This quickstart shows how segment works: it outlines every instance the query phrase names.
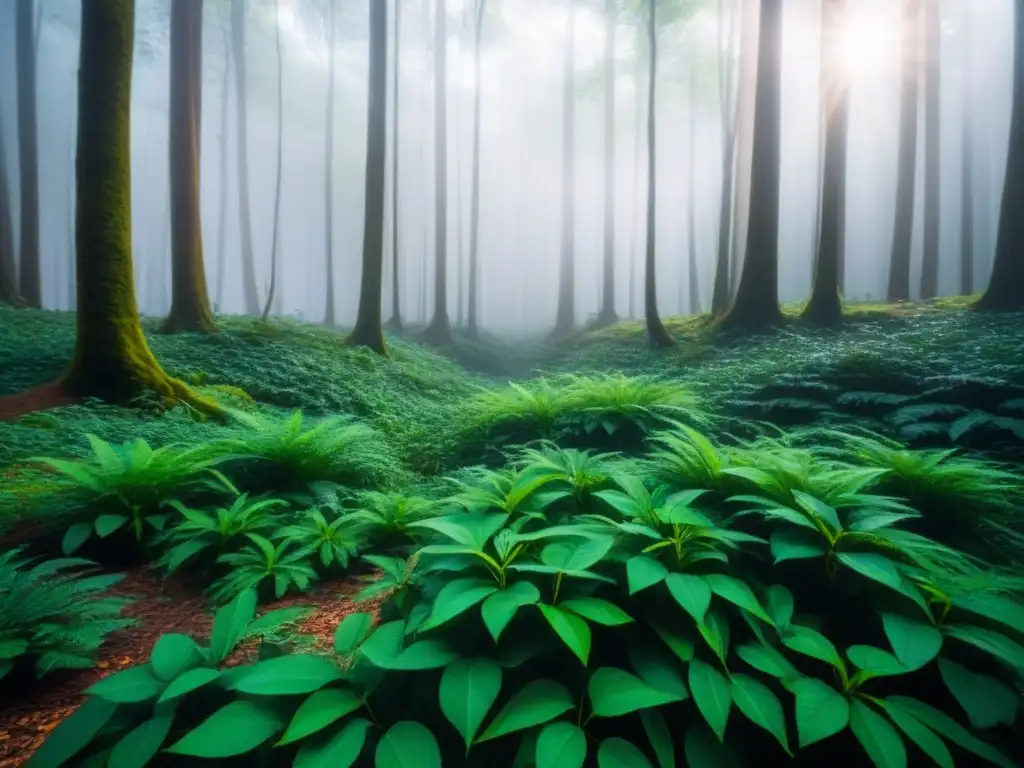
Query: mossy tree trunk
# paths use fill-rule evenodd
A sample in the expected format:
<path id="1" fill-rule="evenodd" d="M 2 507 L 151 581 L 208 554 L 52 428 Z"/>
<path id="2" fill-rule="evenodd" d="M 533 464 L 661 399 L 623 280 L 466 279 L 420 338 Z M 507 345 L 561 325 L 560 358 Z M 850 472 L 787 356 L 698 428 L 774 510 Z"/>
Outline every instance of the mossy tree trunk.
<path id="1" fill-rule="evenodd" d="M 712 300 L 712 313 L 719 316 L 728 310 L 731 293 L 730 287 L 732 216 L 732 203 L 735 168 L 736 126 L 736 112 L 734 78 L 735 69 L 731 59 L 735 35 L 736 17 L 740 10 L 730 13 L 728 29 L 725 25 L 725 0 L 718 0 L 718 28 L 719 46 L 718 69 L 722 141 L 723 147 L 715 275 Z"/>
<path id="2" fill-rule="evenodd" d="M 553 337 L 561 337 L 571 332 L 575 324 L 575 95 L 575 0 L 566 0 L 567 6 L 563 65 L 562 207 L 560 260 L 557 311 Z"/>
<path id="3" fill-rule="evenodd" d="M 392 222 L 392 314 L 385 326 L 394 333 L 401 333 L 404 327 L 401 310 L 400 291 L 400 240 L 399 187 L 400 149 L 400 122 L 399 115 L 401 75 L 401 8 L 402 0 L 394 0 L 394 63 L 392 113 L 392 187 L 391 192 Z"/>
<path id="4" fill-rule="evenodd" d="M 249 195 L 247 123 L 247 79 L 245 31 L 246 0 L 231 0 L 231 23 L 233 56 L 235 65 L 236 109 L 238 133 L 236 142 L 239 204 L 242 283 L 245 314 L 259 315 L 260 309 L 252 237 L 252 227 Z"/>
<path id="5" fill-rule="evenodd" d="M 16 262 L 11 209 L 11 202 L 7 178 L 6 159 L 1 136 L 0 138 L 0 302 L 21 306 L 24 302 L 20 295 L 17 280 Z M 0 125 L 3 125 L 2 111 L 0 107 Z"/>
<path id="6" fill-rule="evenodd" d="M 940 157 L 941 151 L 941 26 L 939 0 L 924 0 L 925 50 L 925 121 L 924 218 L 923 248 L 920 293 L 921 299 L 931 299 L 938 295 L 940 233 L 941 171 Z"/>
<path id="7" fill-rule="evenodd" d="M 373 2 L 370 7 L 370 52 L 364 220 L 364 231 L 360 298 L 356 323 L 347 340 L 347 344 L 366 346 L 382 355 L 387 355 L 381 319 L 382 307 L 387 120 L 386 110 L 387 72 L 387 2 Z"/>
<path id="8" fill-rule="evenodd" d="M 20 207 L 20 249 L 19 294 L 32 307 L 42 307 L 42 290 L 40 256 L 37 97 L 36 50 L 34 0 L 18 0 L 15 12 L 16 62 L 17 76 L 17 125 L 19 145 Z"/>
<path id="9" fill-rule="evenodd" d="M 757 330 L 779 323 L 782 319 L 778 301 L 778 255 L 780 171 L 782 0 L 761 0 L 754 119 L 753 155 L 751 171 L 749 223 L 745 240 L 746 253 L 735 302 L 727 315 L 722 318 L 723 327 Z"/>
<path id="10" fill-rule="evenodd" d="M 202 57 L 203 0 L 173 0 L 171 7 L 170 57 L 169 163 L 172 252 L 171 257 L 172 295 L 170 312 L 162 328 L 163 332 L 210 332 L 216 330 L 208 296 L 204 264 L 202 237 L 199 172 L 199 116 Z"/>
<path id="11" fill-rule="evenodd" d="M 336 0 L 328 0 L 328 39 L 329 55 L 325 142 L 325 165 L 324 188 L 325 223 L 326 302 L 324 320 L 326 326 L 333 327 L 336 322 L 334 280 L 333 235 L 333 194 L 335 71 L 336 54 L 335 47 L 336 24 L 335 19 Z"/>
<path id="12" fill-rule="evenodd" d="M 603 266 L 601 296 L 601 307 L 598 317 L 598 325 L 608 325 L 617 322 L 615 286 L 615 190 L 616 186 L 615 165 L 616 134 L 615 129 L 615 82 L 616 76 L 615 55 L 618 8 L 616 0 L 605 0 L 605 27 L 604 120 L 604 173 L 603 182 L 604 202 L 603 217 L 604 221 Z"/>
<path id="13" fill-rule="evenodd" d="M 1002 197 L 995 257 L 989 287 L 975 307 L 979 309 L 994 311 L 1024 311 L 1024 218 L 1021 214 L 1024 209 L 1024 3 L 1014 2 L 1015 43 L 1013 101 L 1006 174 Z"/>
<path id="14" fill-rule="evenodd" d="M 483 21 L 486 10 L 486 0 L 477 0 L 476 7 L 474 45 L 474 87 L 473 132 L 469 258 L 469 276 L 467 318 L 467 330 L 470 338 L 477 338 L 479 334 L 479 241 L 480 219 L 480 151 L 481 119 L 481 46 Z"/>

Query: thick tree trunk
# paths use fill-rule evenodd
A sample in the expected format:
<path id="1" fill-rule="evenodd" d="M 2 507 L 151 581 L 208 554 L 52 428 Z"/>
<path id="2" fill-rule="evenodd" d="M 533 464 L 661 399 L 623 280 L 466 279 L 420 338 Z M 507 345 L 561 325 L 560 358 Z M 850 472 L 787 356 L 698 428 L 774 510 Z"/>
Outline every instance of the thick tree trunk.
<path id="1" fill-rule="evenodd" d="M 480 190 L 480 147 L 481 125 L 481 63 L 480 58 L 483 20 L 486 9 L 486 0 L 477 0 L 474 45 L 474 92 L 472 168 L 470 227 L 469 278 L 467 318 L 468 334 L 471 338 L 477 338 L 479 334 L 479 276 Z"/>
<path id="2" fill-rule="evenodd" d="M 1024 3 L 1014 2 L 1015 43 L 1013 99 L 1007 168 L 1002 197 L 996 251 L 989 287 L 975 307 L 979 309 L 994 311 L 1024 311 L 1024 217 L 1020 216 L 1024 208 Z"/>
<path id="3" fill-rule="evenodd" d="M 839 50 L 840 24 L 846 13 L 846 0 L 826 0 L 822 10 L 823 69 L 826 87 L 822 89 L 822 105 L 826 123 L 824 167 L 822 185 L 820 229 L 812 294 L 803 316 L 810 321 L 822 325 L 838 325 L 842 319 L 839 278 L 845 241 L 846 207 L 846 176 L 849 112 L 849 85 L 827 52 Z"/>
<path id="4" fill-rule="evenodd" d="M 975 196 L 973 123 L 975 110 L 975 105 L 972 95 L 972 80 L 971 76 L 972 50 L 971 6 L 965 3 L 963 7 L 964 35 L 962 68 L 963 74 L 962 92 L 963 105 L 961 112 L 961 191 L 960 288 L 961 293 L 971 295 L 974 291 L 975 249 Z"/>
<path id="5" fill-rule="evenodd" d="M 566 41 L 563 56 L 563 77 L 562 200 L 561 242 L 558 301 L 555 325 L 552 336 L 556 338 L 570 333 L 575 325 L 575 144 L 575 0 L 566 0 Z"/>
<path id="6" fill-rule="evenodd" d="M 247 124 L 247 84 L 245 16 L 246 12 L 246 0 L 231 0 L 232 44 L 235 64 L 236 112 L 238 125 L 237 148 L 237 160 L 240 230 L 241 260 L 245 314 L 258 315 L 260 310 L 252 237 L 252 229 L 249 194 Z"/>
<path id="7" fill-rule="evenodd" d="M 366 346 L 382 355 L 387 355 L 382 326 L 382 303 L 387 126 L 386 104 L 387 92 L 387 2 L 373 2 L 370 7 L 370 58 L 368 100 L 367 145 L 365 184 L 364 232 L 360 299 L 356 323 L 347 340 L 347 344 Z"/>
<path id="8" fill-rule="evenodd" d="M 403 329 L 400 296 L 400 259 L 399 238 L 400 226 L 399 203 L 400 132 L 399 116 L 401 73 L 400 59 L 401 49 L 401 8 L 402 0 L 394 0 L 394 55 L 395 69 L 393 77 L 394 85 L 393 90 L 392 187 L 391 191 L 392 227 L 392 316 L 384 326 L 394 333 L 401 333 Z"/>
<path id="9" fill-rule="evenodd" d="M 778 250 L 780 171 L 780 117 L 782 0 L 760 0 L 758 58 L 754 118 L 754 130 L 749 225 L 746 238 L 746 251 L 739 288 L 733 307 L 723 319 L 724 326 L 757 330 L 780 322 L 782 318 L 778 303 Z"/>
<path id="10" fill-rule="evenodd" d="M 926 52 L 924 65 L 925 73 L 925 153 L 923 250 L 920 294 L 922 299 L 930 299 L 938 295 L 941 182 L 940 158 L 941 154 L 940 86 L 941 70 L 941 28 L 939 0 L 925 0 L 925 36 Z"/>
<path id="11" fill-rule="evenodd" d="M 225 62 L 221 93 L 221 131 L 219 139 L 219 175 L 220 181 L 219 202 L 218 251 L 217 259 L 216 290 L 215 308 L 219 312 L 224 312 L 226 260 L 227 211 L 228 193 L 228 147 L 227 138 L 229 111 L 229 92 L 231 58 L 229 32 L 222 15 L 221 19 L 222 25 Z"/>
<path id="12" fill-rule="evenodd" d="M 271 277 L 268 293 L 261 318 L 266 321 L 271 309 L 275 304 L 275 295 L 277 290 L 278 274 L 279 229 L 280 219 L 281 188 L 283 171 L 283 59 L 281 45 L 280 16 L 279 0 L 274 0 L 275 14 L 275 31 L 277 62 L 277 104 L 278 108 L 277 131 L 277 159 L 275 193 L 271 247 Z"/>
<path id="13" fill-rule="evenodd" d="M 599 325 L 608 325 L 617 321 L 615 287 L 615 208 L 614 204 L 616 183 L 615 172 L 615 152 L 616 148 L 615 117 L 616 102 L 615 95 L 615 54 L 617 19 L 617 0 L 606 0 L 605 15 L 606 34 L 605 47 L 604 138 L 604 208 L 603 212 L 604 224 L 604 255 L 601 289 L 601 308 L 597 319 Z"/>
<path id="14" fill-rule="evenodd" d="M 20 202 L 20 261 L 19 278 L 20 296 L 32 307 L 42 307 L 42 292 L 39 238 L 39 194 L 36 57 L 34 18 L 34 0 L 17 0 L 15 19 L 17 85 L 17 126 L 19 142 Z"/>
<path id="15" fill-rule="evenodd" d="M 901 100 L 896 201 L 896 207 L 887 294 L 888 301 L 906 301 L 910 299 L 911 250 L 912 241 L 917 157 L 919 94 L 918 76 L 920 45 L 918 35 L 921 0 L 905 0 L 903 7 L 902 95 Z"/>
<path id="16" fill-rule="evenodd" d="M 733 222 L 730 269 L 730 300 L 734 299 L 737 293 L 742 274 L 742 263 L 747 247 L 751 213 L 753 160 L 755 135 L 755 119 L 759 64 L 759 38 L 761 4 L 750 0 L 743 0 L 741 4 L 739 53 L 739 66 L 736 121 L 736 165 L 734 169 Z"/>
<path id="17" fill-rule="evenodd" d="M 199 132 L 199 94 L 197 90 L 202 62 L 202 0 L 173 0 L 171 8 L 171 34 L 169 154 L 172 247 L 171 268 L 172 301 L 169 314 L 162 327 L 163 332 L 210 332 L 216 329 L 208 298 L 204 265 L 201 227 L 198 142 Z"/>
<path id="18" fill-rule="evenodd" d="M 24 301 L 20 295 L 18 287 L 12 217 L 10 204 L 11 202 L 7 178 L 6 157 L 1 136 L 0 139 L 0 302 L 22 307 Z M 4 124 L 0 107 L 0 125 Z"/>
<path id="19" fill-rule="evenodd" d="M 336 59 L 335 46 L 336 25 L 335 18 L 335 10 L 336 0 L 329 0 L 328 9 L 328 35 L 329 59 L 325 139 L 325 165 L 324 188 L 325 224 L 326 300 L 324 324 L 331 328 L 336 324 L 334 278 L 333 235 L 333 191 L 334 143 L 335 63 Z"/>
<path id="20" fill-rule="evenodd" d="M 735 168 L 734 160 L 736 140 L 735 119 L 735 104 L 732 55 L 737 14 L 740 10 L 730 14 L 727 44 L 722 43 L 725 9 L 725 0 L 718 0 L 718 35 L 720 43 L 720 50 L 718 62 L 719 94 L 723 151 L 719 208 L 716 266 L 712 302 L 712 313 L 719 316 L 727 311 L 731 295 L 730 282 L 730 261 L 732 222 L 732 203 Z"/>
<path id="21" fill-rule="evenodd" d="M 688 309 L 690 314 L 702 314 L 697 257 L 696 228 L 696 132 L 697 128 L 696 117 L 696 62 L 691 60 L 689 64 L 689 128 L 688 132 L 689 152 L 687 215 L 688 247 Z M 690 35 L 691 53 L 696 50 L 693 34 Z"/>

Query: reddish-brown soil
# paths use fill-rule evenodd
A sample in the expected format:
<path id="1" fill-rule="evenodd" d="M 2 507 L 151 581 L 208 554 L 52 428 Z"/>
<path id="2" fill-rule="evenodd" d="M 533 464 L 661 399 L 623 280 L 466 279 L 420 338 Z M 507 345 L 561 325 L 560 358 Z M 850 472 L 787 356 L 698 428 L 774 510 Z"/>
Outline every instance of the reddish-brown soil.
<path id="1" fill-rule="evenodd" d="M 0 768 L 12 768 L 25 762 L 51 731 L 81 704 L 83 691 L 106 676 L 126 667 L 148 660 L 153 645 L 163 633 L 176 632 L 190 635 L 201 641 L 208 638 L 213 616 L 207 610 L 200 595 L 174 580 L 162 581 L 158 575 L 145 568 L 138 568 L 129 572 L 127 576 L 113 591 L 118 594 L 135 597 L 137 601 L 125 609 L 125 615 L 139 620 L 139 625 L 112 634 L 100 650 L 98 664 L 94 669 L 54 674 L 44 678 L 25 695 L 16 695 L 0 703 Z M 355 605 L 350 598 L 361 586 L 355 579 L 346 581 L 321 583 L 314 593 L 289 597 L 266 608 L 273 609 L 297 605 L 309 605 L 313 612 L 298 624 L 296 632 L 314 636 L 318 647 L 330 647 L 335 629 L 343 617 L 359 610 L 377 612 L 378 602 Z M 247 643 L 225 663 L 232 665 L 251 659 L 257 649 L 256 643 Z"/>
<path id="2" fill-rule="evenodd" d="M 56 382 L 52 382 L 11 396 L 0 397 L 0 421 L 13 421 L 26 414 L 79 403 L 81 399 L 69 393 Z"/>

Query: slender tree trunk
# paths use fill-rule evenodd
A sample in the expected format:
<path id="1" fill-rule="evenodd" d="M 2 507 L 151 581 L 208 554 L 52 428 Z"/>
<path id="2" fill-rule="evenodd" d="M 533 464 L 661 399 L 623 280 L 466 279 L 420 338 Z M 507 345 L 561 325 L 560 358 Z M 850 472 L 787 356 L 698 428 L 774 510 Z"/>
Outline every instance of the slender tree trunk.
<path id="1" fill-rule="evenodd" d="M 382 355 L 387 355 L 382 326 L 382 301 L 384 246 L 385 192 L 387 128 L 386 102 L 387 98 L 387 2 L 373 2 L 370 7 L 370 53 L 365 187 L 364 230 L 360 297 L 356 323 L 347 340 L 347 344 L 365 346 Z"/>
<path id="2" fill-rule="evenodd" d="M 221 16 L 225 61 L 221 93 L 221 131 L 219 139 L 219 175 L 220 179 L 219 202 L 218 252 L 215 307 L 218 312 L 224 313 L 224 305 L 227 251 L 226 247 L 228 188 L 228 147 L 227 138 L 229 115 L 231 54 L 230 47 L 230 39 L 227 23 Z"/>
<path id="3" fill-rule="evenodd" d="M 754 134 L 749 221 L 746 243 L 746 251 L 739 288 L 733 307 L 722 321 L 728 327 L 739 327 L 756 330 L 778 323 L 782 318 L 778 303 L 778 249 L 780 170 L 780 122 L 782 0 L 760 0 L 760 10 L 757 79 L 754 116 Z"/>
<path id="4" fill-rule="evenodd" d="M 1020 215 L 1024 208 L 1024 3 L 1014 2 L 1015 42 L 1013 100 L 1006 175 L 1001 204 L 996 250 L 992 273 L 988 289 L 976 305 L 978 309 L 993 311 L 1024 311 L 1024 218 Z"/>
<path id="5" fill-rule="evenodd" d="M 603 274 L 601 289 L 601 307 L 598 317 L 598 325 L 608 325 L 617 321 L 615 287 L 615 222 L 616 214 L 614 205 L 616 184 L 615 169 L 616 136 L 615 129 L 615 112 L 616 108 L 615 87 L 616 74 L 615 55 L 617 20 L 617 0 L 606 0 L 605 11 L 606 38 L 605 47 L 604 140 L 604 251 Z"/>
<path id="6" fill-rule="evenodd" d="M 25 303 L 18 290 L 11 203 L 6 170 L 6 158 L 1 135 L 0 138 L 0 302 L 21 306 Z M 2 107 L 0 107 L 0 125 L 3 124 Z"/>
<path id="7" fill-rule="evenodd" d="M 260 311 L 252 237 L 252 229 L 249 194 L 247 124 L 247 84 L 245 15 L 246 11 L 246 0 L 231 0 L 232 42 L 235 64 L 236 102 L 236 112 L 238 124 L 238 133 L 236 146 L 238 155 L 237 160 L 242 278 L 245 314 L 257 315 Z"/>
<path id="8" fill-rule="evenodd" d="M 974 294 L 975 246 L 975 198 L 973 122 L 975 105 L 972 96 L 972 80 L 971 76 L 972 48 L 971 6 L 967 3 L 963 3 L 964 41 L 962 68 L 963 72 L 962 94 L 963 104 L 961 111 L 961 230 L 960 289 L 963 294 Z"/>
<path id="9" fill-rule="evenodd" d="M 812 295 L 803 315 L 812 322 L 823 325 L 836 325 L 842 321 L 842 308 L 839 284 L 839 273 L 845 241 L 846 205 L 846 176 L 849 112 L 849 85 L 834 63 L 834 56 L 823 55 L 822 64 L 826 88 L 822 89 L 822 109 L 826 116 L 825 154 L 821 201 L 821 222 Z M 826 0 L 822 10 L 822 28 L 823 52 L 839 50 L 840 25 L 846 13 L 846 0 Z"/>
<path id="10" fill-rule="evenodd" d="M 736 140 L 735 119 L 734 68 L 731 58 L 734 47 L 737 10 L 730 13 L 727 36 L 728 44 L 722 43 L 726 0 L 718 0 L 718 17 L 719 57 L 718 61 L 719 95 L 723 151 L 719 208 L 716 266 L 712 302 L 712 313 L 719 316 L 727 311 L 731 295 L 730 282 L 730 259 L 732 224 L 732 202 L 734 182 L 734 160 Z"/>
<path id="11" fill-rule="evenodd" d="M 566 0 L 566 42 L 563 57 L 563 84 L 562 201 L 561 246 L 557 314 L 552 336 L 557 338 L 571 332 L 575 324 L 575 145 L 575 0 Z"/>
<path id="12" fill-rule="evenodd" d="M 887 294 L 888 301 L 908 301 L 910 297 L 911 249 L 912 241 L 917 157 L 919 96 L 918 75 L 920 45 L 918 35 L 921 0 L 904 0 L 903 11 L 902 95 L 901 100 L 896 201 L 896 207 Z"/>
<path id="13" fill-rule="evenodd" d="M 687 217 L 688 243 L 688 269 L 689 314 L 701 314 L 702 310 L 697 259 L 696 226 L 696 133 L 697 128 L 696 117 L 696 62 L 691 59 L 689 66 L 689 130 L 688 134 L 689 150 Z M 696 49 L 694 35 L 690 33 L 691 57 Z"/>
<path id="14" fill-rule="evenodd" d="M 394 0 L 394 55 L 395 69 L 393 77 L 393 92 L 392 187 L 391 191 L 392 195 L 392 316 L 385 326 L 394 333 L 401 333 L 403 329 L 400 298 L 400 264 L 399 235 L 400 229 L 399 196 L 400 138 L 399 116 L 401 73 L 400 58 L 402 47 L 400 43 L 401 35 L 401 10 L 402 0 Z"/>
<path id="15" fill-rule="evenodd" d="M 657 305 L 656 252 L 657 167 L 656 162 L 656 97 L 657 51 L 656 0 L 648 0 L 649 24 L 648 32 L 649 54 L 649 76 L 647 110 L 647 142 L 648 190 L 646 210 L 645 298 L 645 319 L 649 342 L 656 347 L 665 347 L 673 345 L 674 341 L 665 328 L 659 316 Z"/>
<path id="16" fill-rule="evenodd" d="M 34 20 L 34 0 L 17 0 L 15 11 L 16 61 L 17 75 L 17 125 L 19 141 L 20 203 L 20 248 L 19 291 L 22 298 L 32 307 L 42 307 L 42 290 L 39 239 L 39 192 L 36 58 Z"/>
<path id="17" fill-rule="evenodd" d="M 281 45 L 280 21 L 279 6 L 280 0 L 274 0 L 275 14 L 275 29 L 277 64 L 277 100 L 278 104 L 277 157 L 275 196 L 271 249 L 271 278 L 267 297 L 261 318 L 266 321 L 274 302 L 278 278 L 278 259 L 281 189 L 283 170 L 283 59 Z"/>
<path id="18" fill-rule="evenodd" d="M 636 305 L 636 279 L 639 245 L 641 235 L 638 212 L 640 196 L 640 168 L 645 159 L 641 153 L 641 142 L 643 119 L 643 103 L 642 96 L 644 73 L 644 60 L 638 51 L 636 57 L 634 79 L 636 97 L 635 102 L 634 136 L 631 211 L 632 234 L 629 267 L 629 287 L 628 318 L 633 319 L 637 318 Z"/>
<path id="19" fill-rule="evenodd" d="M 486 10 L 486 0 L 477 0 L 475 23 L 474 50 L 474 87 L 472 173 L 470 225 L 469 278 L 467 318 L 468 334 L 472 340 L 479 336 L 479 292 L 480 274 L 479 245 L 480 223 L 480 155 L 481 127 L 481 58 L 480 60 L 483 21 Z"/>
<path id="20" fill-rule="evenodd" d="M 437 0 L 436 7 L 434 55 L 435 59 L 435 261 L 434 314 L 425 336 L 433 343 L 441 345 L 451 343 L 451 332 L 447 302 L 447 197 L 448 193 L 447 176 L 447 58 L 446 53 L 447 31 L 447 0 Z"/>
<path id="21" fill-rule="evenodd" d="M 923 253 L 920 292 L 922 299 L 930 299 L 938 295 L 940 232 L 941 172 L 940 168 L 941 146 L 940 96 L 941 60 L 941 22 L 939 16 L 939 0 L 925 0 L 925 39 L 926 43 L 925 70 L 925 160 Z"/>
<path id="22" fill-rule="evenodd" d="M 197 90 L 202 64 L 202 0 L 173 0 L 171 5 L 170 56 L 169 164 L 172 250 L 171 258 L 172 292 L 170 312 L 162 327 L 163 332 L 210 332 L 216 329 L 208 298 L 203 257 L 199 173 L 199 94 Z"/>
<path id="23" fill-rule="evenodd" d="M 742 0 L 743 10 L 740 17 L 739 65 L 736 128 L 736 166 L 734 170 L 733 224 L 730 270 L 730 299 L 736 298 L 742 274 L 742 263 L 747 247 L 751 213 L 753 160 L 755 138 L 756 100 L 759 66 L 759 42 L 761 4 L 748 0 Z"/>
<path id="24" fill-rule="evenodd" d="M 325 143 L 325 175 L 324 179 L 325 223 L 326 300 L 324 324 L 331 328 L 336 324 L 334 278 L 333 235 L 333 182 L 334 160 L 334 114 L 335 92 L 335 64 L 336 60 L 335 43 L 336 28 L 335 15 L 336 0 L 329 0 L 328 9 L 328 34 L 329 56 Z"/>

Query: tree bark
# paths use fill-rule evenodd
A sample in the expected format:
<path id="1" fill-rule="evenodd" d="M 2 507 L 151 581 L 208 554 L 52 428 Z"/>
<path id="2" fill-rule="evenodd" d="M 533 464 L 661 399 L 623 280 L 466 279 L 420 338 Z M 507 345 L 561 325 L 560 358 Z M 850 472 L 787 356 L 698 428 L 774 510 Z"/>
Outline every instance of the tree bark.
<path id="1" fill-rule="evenodd" d="M 401 74 L 400 57 L 402 47 L 400 43 L 401 19 L 401 8 L 402 0 L 394 0 L 394 60 L 395 64 L 393 96 L 392 183 L 392 282 L 392 316 L 384 326 L 393 332 L 401 333 L 403 329 L 400 296 L 400 263 L 399 236 L 400 230 L 399 197 L 400 137 L 400 128 L 399 115 Z"/>
<path id="2" fill-rule="evenodd" d="M 13 222 L 10 205 L 11 201 L 7 178 L 6 157 L 3 146 L 2 137 L 0 137 L 0 301 L 16 306 L 24 306 L 24 301 L 20 295 L 18 286 L 13 229 Z M 3 125 L 2 108 L 0 105 L 0 125 Z"/>
<path id="3" fill-rule="evenodd" d="M 733 173 L 733 202 L 732 240 L 730 258 L 730 300 L 735 298 L 742 274 L 742 263 L 747 247 L 751 213 L 752 187 L 752 166 L 754 150 L 756 99 L 759 65 L 759 38 L 761 7 L 759 3 L 743 0 L 740 19 L 739 68 L 737 92 L 735 153 L 736 163 Z"/>
<path id="4" fill-rule="evenodd" d="M 963 104 L 961 111 L 961 189 L 960 288 L 962 294 L 974 294 L 975 246 L 975 206 L 974 191 L 975 187 L 973 125 L 975 106 L 972 96 L 972 80 L 971 76 L 972 48 L 971 6 L 964 2 L 962 15 L 964 24 L 964 42 L 962 68 L 963 72 L 962 94 Z"/>
<path id="5" fill-rule="evenodd" d="M 278 108 L 277 133 L 277 159 L 274 209 L 271 248 L 271 277 L 268 293 L 261 318 L 266 321 L 275 300 L 275 294 L 277 289 L 278 273 L 279 230 L 280 218 L 281 188 L 283 170 L 283 59 L 281 45 L 280 18 L 279 7 L 280 0 L 274 0 L 275 16 L 275 31 L 277 63 L 277 104 Z"/>
<path id="6" fill-rule="evenodd" d="M 558 301 L 555 325 L 552 336 L 556 338 L 570 333 L 575 325 L 575 147 L 575 0 L 566 0 L 566 42 L 563 57 L 563 75 L 562 200 L 561 245 Z"/>
<path id="7" fill-rule="evenodd" d="M 481 60 L 480 62 L 483 17 L 486 11 L 486 0 L 477 0 L 474 43 L 474 93 L 472 167 L 470 226 L 469 275 L 467 319 L 468 334 L 471 339 L 479 337 L 479 284 L 480 280 L 479 247 L 480 219 L 480 147 L 481 125 Z"/>
<path id="8" fill-rule="evenodd" d="M 727 59 L 732 53 L 734 40 L 736 13 L 731 13 L 728 34 L 728 46 L 721 44 L 725 0 L 718 0 L 718 33 L 720 41 L 719 68 L 719 92 L 723 149 L 717 244 L 716 267 L 712 301 L 712 313 L 719 316 L 727 311 L 731 295 L 730 287 L 732 215 L 732 202 L 734 182 L 735 150 L 736 140 L 733 71 L 732 61 Z"/>
<path id="9" fill-rule="evenodd" d="M 697 260 L 696 227 L 696 73 L 696 62 L 691 59 L 688 72 L 689 102 L 689 129 L 688 133 L 689 153 L 687 214 L 688 248 L 688 310 L 690 314 L 701 314 L 703 310 L 701 301 Z M 695 56 L 696 47 L 694 41 L 694 35 L 690 33 L 691 56 Z"/>
<path id="10" fill-rule="evenodd" d="M 328 0 L 328 36 L 329 58 L 325 140 L 325 164 L 324 187 L 325 223 L 326 300 L 324 324 L 330 328 L 336 324 L 334 278 L 333 237 L 333 194 L 335 71 L 336 54 L 335 48 L 336 23 L 335 18 L 335 0 Z"/>
<path id="11" fill-rule="evenodd" d="M 608 325 L 617 322 L 615 286 L 615 208 L 614 204 L 616 183 L 615 166 L 616 135 L 615 128 L 615 112 L 616 108 L 615 87 L 616 74 L 615 57 L 617 18 L 617 0 L 606 0 L 605 15 L 606 37 L 605 46 L 604 139 L 604 208 L 603 212 L 604 224 L 604 255 L 601 290 L 601 308 L 597 319 L 598 325 Z"/>
<path id="12" fill-rule="evenodd" d="M 366 346 L 381 355 L 387 355 L 381 319 L 382 307 L 387 121 L 386 109 L 387 87 L 387 2 L 373 2 L 370 7 L 370 50 L 365 187 L 364 230 L 360 297 L 356 323 L 347 340 L 347 344 Z"/>
<path id="13" fill-rule="evenodd" d="M 635 128 L 634 135 L 631 207 L 631 221 L 632 231 L 629 267 L 629 281 L 628 286 L 629 296 L 627 313 L 630 319 L 637 319 L 636 304 L 636 278 L 639 244 L 641 233 L 639 224 L 640 176 L 640 169 L 644 159 L 641 153 L 641 141 L 643 130 L 643 105 L 642 94 L 644 75 L 644 61 L 638 50 L 636 57 L 634 78 L 635 92 Z"/>
<path id="14" fill-rule="evenodd" d="M 215 309 L 219 312 L 224 312 L 226 257 L 227 204 L 228 198 L 228 150 L 227 137 L 229 113 L 229 90 L 231 61 L 230 38 L 225 20 L 221 15 L 225 62 L 221 93 L 221 131 L 219 139 L 219 175 L 220 179 L 219 200 L 218 252 Z"/>
<path id="15" fill-rule="evenodd" d="M 17 0 L 15 19 L 17 85 L 17 126 L 19 142 L 20 205 L 20 252 L 19 291 L 27 305 L 38 308 L 42 306 L 42 290 L 39 239 L 39 189 L 36 56 L 34 21 L 34 0 Z"/>
<path id="16" fill-rule="evenodd" d="M 247 84 L 245 15 L 246 11 L 246 0 L 231 0 L 232 34 L 232 44 L 235 63 L 236 111 L 238 124 L 237 151 L 241 260 L 245 314 L 259 315 L 260 309 L 253 248 L 248 172 L 247 111 Z"/>
<path id="17" fill-rule="evenodd" d="M 925 137 L 924 224 L 922 268 L 920 294 L 922 299 L 931 299 L 938 295 L 940 233 L 941 171 L 940 167 L 941 145 L 940 95 L 941 61 L 941 22 L 939 16 L 939 0 L 925 0 L 924 9 L 926 52 L 924 63 L 925 75 Z"/>
<path id="18" fill-rule="evenodd" d="M 754 117 L 754 130 L 749 225 L 746 238 L 746 252 L 739 287 L 734 305 L 722 321 L 724 327 L 757 330 L 779 323 L 782 319 L 778 303 L 778 254 L 780 167 L 780 120 L 782 0 L 760 0 L 758 57 Z"/>
<path id="19" fill-rule="evenodd" d="M 163 332 L 213 332 L 216 328 L 208 299 L 203 256 L 198 155 L 199 119 L 198 110 L 200 95 L 197 91 L 202 63 L 202 0 L 173 0 L 171 7 L 170 56 L 169 167 L 172 241 L 171 274 L 172 295 L 170 312 L 162 327 Z"/>

